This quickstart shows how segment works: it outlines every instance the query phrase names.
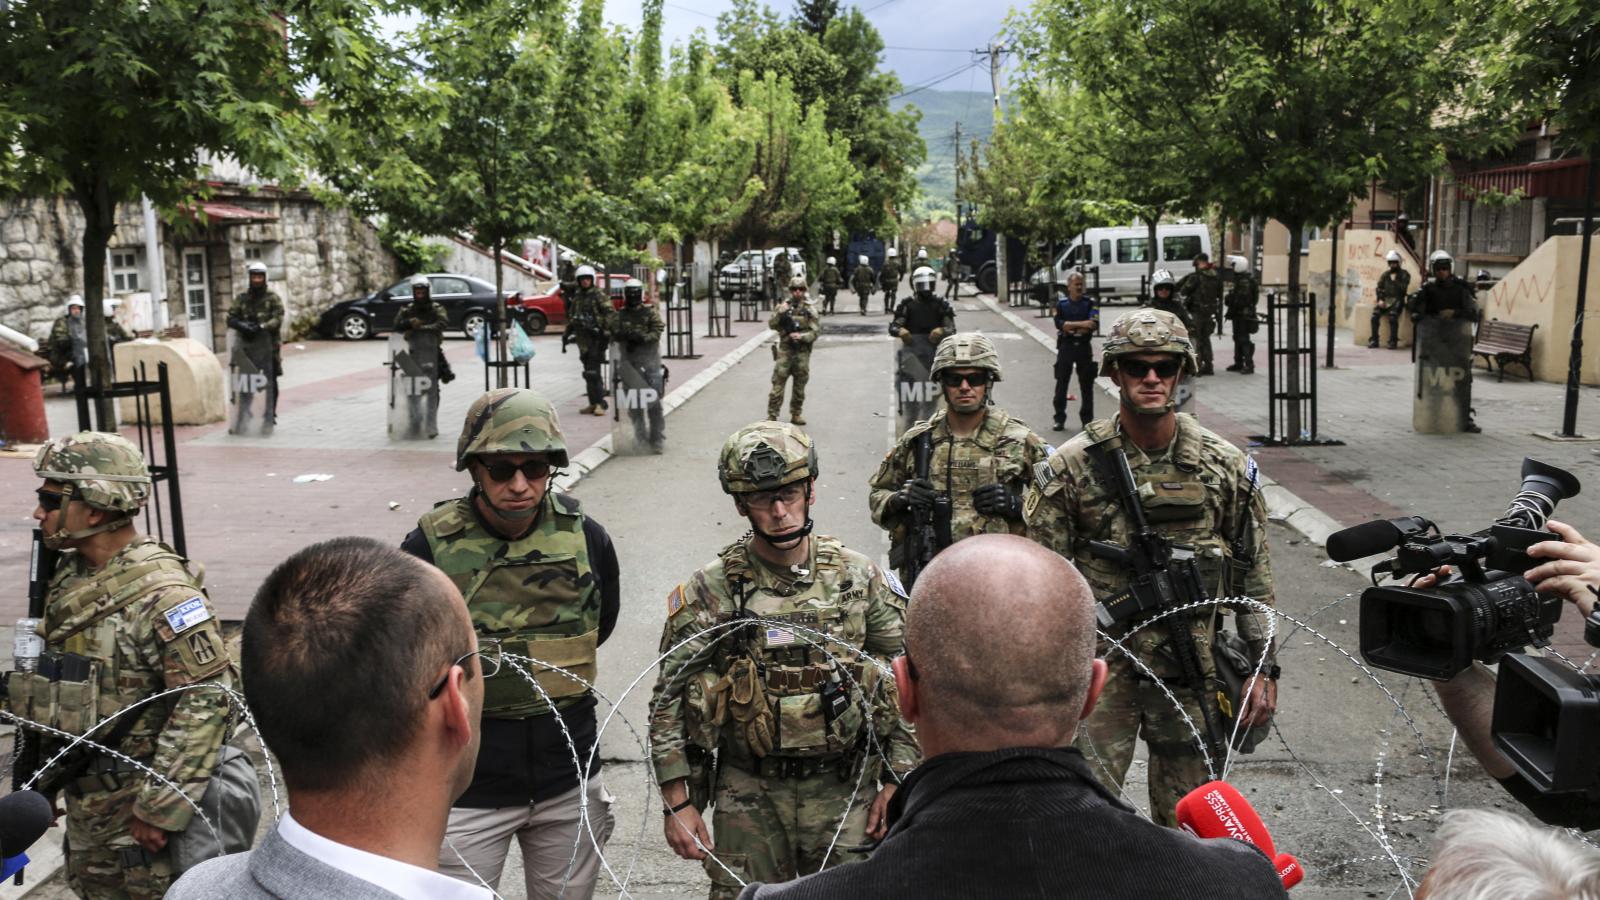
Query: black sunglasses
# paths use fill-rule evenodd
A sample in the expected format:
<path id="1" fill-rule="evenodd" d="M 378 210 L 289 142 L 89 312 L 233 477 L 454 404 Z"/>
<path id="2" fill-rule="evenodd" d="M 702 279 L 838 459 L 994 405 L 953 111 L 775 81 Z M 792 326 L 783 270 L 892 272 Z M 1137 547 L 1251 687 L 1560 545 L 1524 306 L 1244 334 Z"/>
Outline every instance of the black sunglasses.
<path id="1" fill-rule="evenodd" d="M 60 492 L 41 488 L 36 491 L 38 499 L 38 505 L 48 513 L 56 511 L 62 507 L 64 500 L 64 495 Z"/>
<path id="2" fill-rule="evenodd" d="M 548 476 L 551 469 L 549 462 L 538 460 L 531 460 L 520 464 L 516 464 L 506 461 L 500 461 L 488 462 L 484 464 L 485 471 L 492 480 L 503 483 L 512 479 L 519 470 L 529 482 L 540 480 Z"/>
<path id="3" fill-rule="evenodd" d="M 1118 370 L 1133 378 L 1143 379 L 1152 369 L 1158 377 L 1163 379 L 1170 378 L 1178 374 L 1182 367 L 1182 361 L 1175 359 L 1165 359 L 1155 362 L 1130 358 L 1117 359 Z"/>
<path id="4" fill-rule="evenodd" d="M 943 386 L 949 388 L 958 388 L 964 383 L 972 387 L 979 387 L 988 385 L 990 381 L 990 373 L 982 371 L 970 373 L 947 372 L 942 374 L 940 380 Z"/>

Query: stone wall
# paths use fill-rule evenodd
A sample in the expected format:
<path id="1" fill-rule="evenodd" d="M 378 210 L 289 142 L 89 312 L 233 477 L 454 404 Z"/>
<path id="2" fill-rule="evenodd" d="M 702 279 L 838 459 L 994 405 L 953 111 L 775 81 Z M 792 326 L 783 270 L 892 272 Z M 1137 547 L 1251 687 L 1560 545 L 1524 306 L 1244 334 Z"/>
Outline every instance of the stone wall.
<path id="1" fill-rule="evenodd" d="M 65 198 L 0 202 L 0 323 L 37 338 L 46 337 L 54 320 L 64 312 L 64 301 L 69 294 L 82 292 L 81 247 L 83 230 L 82 219 L 75 204 Z"/>

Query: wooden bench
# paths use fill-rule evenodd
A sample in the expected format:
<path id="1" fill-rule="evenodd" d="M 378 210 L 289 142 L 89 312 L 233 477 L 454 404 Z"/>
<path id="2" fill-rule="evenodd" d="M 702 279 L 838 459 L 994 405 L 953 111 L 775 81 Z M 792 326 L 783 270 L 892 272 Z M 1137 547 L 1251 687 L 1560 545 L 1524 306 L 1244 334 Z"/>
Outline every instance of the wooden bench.
<path id="1" fill-rule="evenodd" d="M 1486 366 L 1491 372 L 1499 362 L 1499 381 L 1503 382 L 1507 363 L 1520 363 L 1527 370 L 1529 381 L 1533 380 L 1531 369 L 1531 346 L 1536 325 L 1527 325 L 1492 319 L 1480 323 L 1472 349 L 1473 355 L 1484 357 Z"/>

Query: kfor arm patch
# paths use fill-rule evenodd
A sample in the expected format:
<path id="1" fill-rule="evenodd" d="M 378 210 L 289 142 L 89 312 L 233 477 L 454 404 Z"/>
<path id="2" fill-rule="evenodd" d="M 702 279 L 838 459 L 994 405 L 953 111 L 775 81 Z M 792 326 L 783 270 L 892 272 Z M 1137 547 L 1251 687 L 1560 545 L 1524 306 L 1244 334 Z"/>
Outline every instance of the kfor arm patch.
<path id="1" fill-rule="evenodd" d="M 197 595 L 164 612 L 164 616 L 173 633 L 178 634 L 213 618 L 202 596 Z"/>
<path id="2" fill-rule="evenodd" d="M 895 572 L 889 569 L 882 569 L 882 574 L 887 585 L 893 593 L 905 599 L 909 600 L 909 595 Z"/>

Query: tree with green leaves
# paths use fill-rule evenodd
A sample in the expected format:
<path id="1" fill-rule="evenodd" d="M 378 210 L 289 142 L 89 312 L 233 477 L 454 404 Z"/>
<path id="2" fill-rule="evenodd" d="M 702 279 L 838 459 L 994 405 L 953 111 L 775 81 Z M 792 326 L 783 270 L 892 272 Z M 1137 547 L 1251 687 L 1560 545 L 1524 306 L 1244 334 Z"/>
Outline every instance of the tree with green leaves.
<path id="1" fill-rule="evenodd" d="M 313 78 L 333 94 L 367 78 L 377 63 L 372 55 L 375 7 L 359 0 L 337 0 L 284 7 L 247 0 L 144 0 L 138 3 L 97 3 L 87 0 L 12 3 L 0 9 L 0 147 L 0 192 L 32 196 L 70 195 L 86 220 L 81 249 L 87 307 L 98 312 L 104 295 L 106 250 L 116 226 L 116 205 L 145 196 L 169 214 L 191 207 L 207 192 L 201 174 L 208 158 L 229 157 L 267 178 L 291 181 L 306 168 L 308 114 L 297 88 Z M 92 385 L 105 386 L 113 380 L 101 315 L 86 316 Z M 112 422 L 111 399 L 95 401 L 99 422 Z"/>

